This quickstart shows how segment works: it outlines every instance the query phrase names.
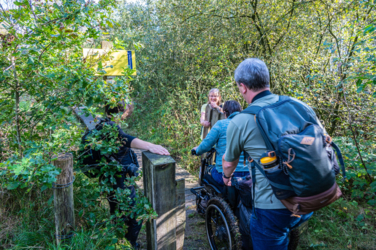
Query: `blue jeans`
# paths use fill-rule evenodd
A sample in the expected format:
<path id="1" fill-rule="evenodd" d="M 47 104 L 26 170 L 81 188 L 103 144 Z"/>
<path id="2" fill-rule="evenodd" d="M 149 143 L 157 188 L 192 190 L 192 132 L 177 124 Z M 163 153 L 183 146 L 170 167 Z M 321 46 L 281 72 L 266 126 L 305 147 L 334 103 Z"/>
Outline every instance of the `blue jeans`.
<path id="1" fill-rule="evenodd" d="M 220 174 L 216 168 L 213 168 L 211 172 L 211 175 L 215 181 L 219 184 L 223 186 L 225 185 L 223 181 L 222 174 L 221 172 Z M 245 171 L 247 172 L 234 172 L 233 175 L 235 177 L 243 177 L 249 175 L 250 175 L 249 171 Z"/>
<path id="2" fill-rule="evenodd" d="M 313 212 L 305 215 L 301 215 L 301 218 L 295 217 L 291 217 L 291 212 L 286 209 L 261 209 L 255 208 L 254 213 L 251 217 L 251 222 L 250 224 L 252 241 L 254 250 L 287 250 L 289 241 L 288 239 L 288 235 L 291 230 L 299 226 L 306 221 L 312 216 Z"/>

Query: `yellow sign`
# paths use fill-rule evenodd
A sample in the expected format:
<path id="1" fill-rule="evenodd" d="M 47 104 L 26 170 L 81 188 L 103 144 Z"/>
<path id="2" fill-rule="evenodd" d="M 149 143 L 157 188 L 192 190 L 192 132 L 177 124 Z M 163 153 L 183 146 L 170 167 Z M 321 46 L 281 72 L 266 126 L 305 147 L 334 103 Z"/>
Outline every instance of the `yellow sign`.
<path id="1" fill-rule="evenodd" d="M 103 70 L 106 71 L 105 76 L 119 76 L 123 75 L 124 68 L 126 67 L 136 70 L 136 62 L 135 52 L 133 51 L 119 50 L 111 51 L 111 54 L 108 50 L 100 49 L 83 49 L 83 56 L 87 59 L 92 59 L 89 61 L 97 61 L 101 57 L 107 57 L 104 63 L 102 61 Z M 96 62 L 94 68 L 97 70 L 98 66 Z M 135 72 L 131 75 L 136 75 L 136 71 Z"/>

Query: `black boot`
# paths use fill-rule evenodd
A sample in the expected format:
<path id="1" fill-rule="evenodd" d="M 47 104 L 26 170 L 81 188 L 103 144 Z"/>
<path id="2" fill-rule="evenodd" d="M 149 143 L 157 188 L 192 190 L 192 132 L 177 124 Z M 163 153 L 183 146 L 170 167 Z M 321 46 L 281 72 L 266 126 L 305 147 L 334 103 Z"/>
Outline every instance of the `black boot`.
<path id="1" fill-rule="evenodd" d="M 134 243 L 131 243 L 134 250 L 139 250 L 140 248 L 140 244 L 136 242 L 137 243 L 132 244 Z"/>

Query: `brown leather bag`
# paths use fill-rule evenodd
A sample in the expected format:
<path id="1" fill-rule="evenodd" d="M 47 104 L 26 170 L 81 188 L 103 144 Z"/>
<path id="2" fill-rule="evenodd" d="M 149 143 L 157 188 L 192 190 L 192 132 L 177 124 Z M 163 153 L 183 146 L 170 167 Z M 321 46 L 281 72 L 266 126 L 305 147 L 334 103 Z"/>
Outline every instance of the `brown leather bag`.
<path id="1" fill-rule="evenodd" d="M 311 212 L 318 210 L 324 207 L 329 205 L 338 199 L 339 199 L 342 193 L 336 182 L 332 187 L 326 191 L 316 195 L 307 197 L 296 197 L 298 196 L 288 198 L 283 200 L 279 200 L 293 213 L 292 217 L 293 216 L 301 217 L 298 215 L 307 214 Z"/>

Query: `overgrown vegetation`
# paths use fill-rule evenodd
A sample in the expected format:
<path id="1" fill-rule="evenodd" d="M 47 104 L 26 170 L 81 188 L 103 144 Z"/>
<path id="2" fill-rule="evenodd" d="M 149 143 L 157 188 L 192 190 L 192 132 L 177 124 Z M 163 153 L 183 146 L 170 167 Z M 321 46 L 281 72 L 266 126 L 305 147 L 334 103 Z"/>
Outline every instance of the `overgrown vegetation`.
<path id="1" fill-rule="evenodd" d="M 106 69 L 103 62 L 109 59 L 107 55 L 96 60 L 97 66 L 82 56 L 82 47 L 94 47 L 96 39 L 100 39 L 104 32 L 116 24 L 111 16 L 117 4 L 112 0 L 104 0 L 92 2 L 78 1 L 45 1 L 39 2 L 24 0 L 26 1 L 9 1 L 7 7 L 1 2 L 0 23 L 6 23 L 8 34 L 1 36 L 0 53 L 0 121 L 1 127 L 0 138 L 1 158 L 0 169 L 0 196 L 2 201 L 0 205 L 0 248 L 12 248 L 17 249 L 30 247 L 43 248 L 55 248 L 56 243 L 55 239 L 52 186 L 60 170 L 53 165 L 53 161 L 59 153 L 72 152 L 75 157 L 75 167 L 80 156 L 76 154 L 85 128 L 76 121 L 71 107 L 85 105 L 86 112 L 103 115 L 102 107 L 106 100 L 115 106 L 119 100 L 128 99 L 129 93 L 129 84 L 133 70 L 124 69 L 124 77 L 119 77 L 111 84 L 102 79 Z M 112 165 L 112 171 L 107 171 L 100 184 L 97 179 L 88 180 L 78 169 L 74 186 L 76 225 L 76 237 L 65 242 L 69 248 L 80 249 L 114 249 L 118 245 L 129 249 L 129 244 L 123 240 L 126 229 L 123 223 L 115 223 L 119 214 L 111 216 L 108 211 L 106 196 L 113 191 L 125 214 L 144 219 L 149 219 L 156 215 L 140 192 L 137 197 L 136 208 L 129 208 L 129 190 L 113 190 L 112 184 L 116 170 Z M 105 151 L 119 146 L 115 139 L 106 144 L 99 140 L 94 140 L 90 142 Z M 134 183 L 134 179 L 128 178 L 128 183 Z M 114 46 L 122 46 L 120 41 Z M 103 171 L 110 169 L 103 166 Z"/>
<path id="2" fill-rule="evenodd" d="M 190 149 L 200 143 L 199 136 L 200 131 L 199 116 L 200 108 L 207 100 L 208 89 L 215 87 L 220 89 L 224 100 L 235 99 L 247 106 L 239 94 L 233 79 L 233 71 L 242 60 L 248 57 L 259 57 L 267 63 L 271 74 L 271 88 L 274 93 L 292 96 L 308 103 L 316 112 L 329 132 L 339 144 L 345 158 L 349 178 L 344 183 L 339 176 L 344 199 L 321 211 L 310 221 L 310 228 L 304 239 L 302 248 L 357 249 L 372 249 L 375 243 L 372 238 L 375 232 L 376 223 L 374 219 L 376 195 L 376 159 L 375 100 L 376 96 L 375 25 L 375 1 L 369 1 L 230 1 L 152 1 L 147 5 L 132 5 L 125 9 L 131 13 L 126 27 L 138 30 L 131 36 L 141 43 L 139 62 L 140 74 L 133 85 L 135 89 L 133 96 L 136 103 L 135 116 L 130 128 L 140 135 L 170 146 L 182 166 L 197 174 L 198 161 L 189 155 Z M 113 36 L 128 40 L 115 32 Z"/>
<path id="3" fill-rule="evenodd" d="M 190 149 L 200 143 L 200 106 L 207 101 L 208 89 L 218 87 L 224 100 L 234 99 L 245 105 L 234 83 L 233 70 L 246 57 L 259 57 L 267 63 L 271 74 L 271 88 L 274 93 L 296 97 L 312 106 L 327 129 L 342 149 L 348 173 L 348 180 L 338 179 L 344 194 L 343 199 L 320 211 L 309 221 L 309 230 L 304 235 L 301 249 L 373 249 L 376 243 L 373 238 L 376 226 L 376 144 L 375 115 L 376 81 L 375 0 L 356 1 L 238 0 L 182 0 L 146 1 L 139 4 L 103 0 L 96 3 L 62 1 L 61 5 L 24 1 L 16 2 L 13 10 L 0 10 L 0 20 L 11 24 L 10 33 L 16 38 L 11 42 L 2 39 L 0 63 L 0 98 L 1 196 L 7 205 L 1 208 L 0 243 L 8 247 L 38 246 L 53 248 L 51 186 L 58 172 L 51 164 L 52 155 L 65 151 L 75 151 L 83 132 L 72 115 L 69 107 L 85 104 L 90 112 L 100 112 L 100 105 L 104 98 L 126 98 L 130 93 L 135 103 L 135 110 L 129 122 L 131 134 L 168 146 L 183 167 L 197 174 L 198 160 L 190 156 Z M 118 244 L 115 228 L 104 222 L 109 219 L 104 204 L 98 204 L 101 199 L 99 187 L 78 173 L 75 184 L 76 214 L 80 226 L 72 245 L 101 249 L 105 246 L 114 247 Z M 81 58 L 82 48 L 88 39 L 92 40 L 109 39 L 125 49 L 137 49 L 137 63 L 138 75 L 129 89 L 129 77 L 119 78 L 114 86 L 108 84 Z M 152 215 L 140 208 L 139 214 Z M 140 196 L 140 204 L 147 204 Z"/>

